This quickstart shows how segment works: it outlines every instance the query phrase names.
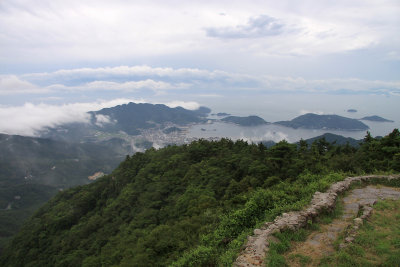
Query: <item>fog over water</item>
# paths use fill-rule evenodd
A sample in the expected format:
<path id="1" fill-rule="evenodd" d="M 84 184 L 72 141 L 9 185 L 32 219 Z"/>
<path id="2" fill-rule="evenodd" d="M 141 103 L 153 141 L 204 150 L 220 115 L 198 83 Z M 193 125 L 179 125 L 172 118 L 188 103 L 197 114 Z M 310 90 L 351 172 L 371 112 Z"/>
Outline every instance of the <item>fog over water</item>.
<path id="1" fill-rule="evenodd" d="M 274 122 L 284 120 L 290 120 L 300 115 L 308 113 L 325 114 L 334 114 L 350 118 L 359 119 L 366 116 L 378 115 L 386 119 L 392 120 L 395 122 L 375 122 L 362 120 L 362 122 L 369 126 L 369 130 L 373 136 L 383 136 L 388 134 L 395 128 L 400 128 L 400 118 L 399 97 L 395 96 L 373 95 L 311 95 L 307 94 L 291 95 L 280 95 L 275 94 L 261 97 L 243 96 L 239 98 L 222 98 L 208 102 L 209 106 L 214 111 L 211 113 L 225 112 L 237 116 L 257 115 L 269 122 Z M 284 139 L 290 142 L 296 142 L 302 138 L 305 139 L 321 135 L 325 133 L 331 133 L 357 139 L 363 139 L 367 131 L 344 131 L 322 130 L 294 129 L 272 124 L 254 127 L 244 127 L 232 124 L 217 122 L 207 124 L 192 126 L 189 131 L 189 137 L 226 137 L 234 139 L 241 139 L 255 142 L 265 140 L 279 141 Z M 357 112 L 348 112 L 347 109 L 356 109 Z M 218 118 L 211 115 L 210 118 Z"/>
<path id="2" fill-rule="evenodd" d="M 188 135 L 190 137 L 206 138 L 215 137 L 221 138 L 226 137 L 236 140 L 241 139 L 251 142 L 267 141 L 271 140 L 275 142 L 283 140 L 290 142 L 295 142 L 301 139 L 307 139 L 321 135 L 325 133 L 331 133 L 347 137 L 351 137 L 357 139 L 362 139 L 366 136 L 366 131 L 344 131 L 322 130 L 296 129 L 272 124 L 252 127 L 244 127 L 229 123 L 217 122 L 207 124 L 197 125 L 190 127 Z M 375 125 L 368 123 L 371 132 L 374 136 L 385 135 L 391 132 L 393 123 L 372 123 Z"/>

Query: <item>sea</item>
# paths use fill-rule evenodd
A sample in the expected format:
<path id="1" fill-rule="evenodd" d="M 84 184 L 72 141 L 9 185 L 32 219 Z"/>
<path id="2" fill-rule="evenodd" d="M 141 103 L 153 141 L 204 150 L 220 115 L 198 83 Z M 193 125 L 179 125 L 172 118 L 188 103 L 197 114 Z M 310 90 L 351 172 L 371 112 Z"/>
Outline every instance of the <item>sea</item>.
<path id="1" fill-rule="evenodd" d="M 382 95 L 307 95 L 286 95 L 270 95 L 254 97 L 248 96 L 243 96 L 239 98 L 217 98 L 207 101 L 206 105 L 212 109 L 211 115 L 222 112 L 237 116 L 243 116 L 256 115 L 262 118 L 268 122 L 273 122 L 285 120 L 290 120 L 305 113 L 328 114 L 334 114 L 350 118 L 358 119 L 368 116 L 377 115 L 395 122 L 375 122 L 363 120 L 361 121 L 367 125 L 372 136 L 384 136 L 392 132 L 394 128 L 400 128 L 400 108 L 399 97 L 393 97 Z M 358 140 L 363 139 L 368 131 L 315 130 L 313 129 L 295 129 L 273 124 L 251 127 L 244 127 L 229 123 L 225 123 L 218 121 L 221 117 L 210 115 L 208 123 L 194 125 L 189 128 L 187 135 L 189 137 L 206 138 L 221 138 L 226 137 L 235 140 L 240 139 L 251 142 L 269 141 L 270 140 L 276 142 L 283 140 L 290 142 L 296 142 L 302 139 L 306 139 L 319 136 L 325 133 L 331 133 L 347 137 L 351 137 Z M 357 112 L 348 112 L 352 109 Z"/>

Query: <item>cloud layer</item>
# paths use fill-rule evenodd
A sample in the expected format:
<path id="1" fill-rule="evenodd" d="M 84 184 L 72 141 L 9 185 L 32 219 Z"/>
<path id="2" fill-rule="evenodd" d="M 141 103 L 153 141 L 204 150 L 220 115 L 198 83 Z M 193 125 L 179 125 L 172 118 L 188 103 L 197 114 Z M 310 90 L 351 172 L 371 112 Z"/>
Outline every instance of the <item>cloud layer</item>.
<path id="1" fill-rule="evenodd" d="M 207 28 L 206 31 L 207 35 L 211 37 L 224 38 L 232 39 L 241 38 L 260 38 L 269 36 L 278 35 L 283 33 L 284 25 L 275 19 L 266 15 L 261 15 L 254 18 L 250 18 L 245 25 L 238 25 L 234 27 L 212 28 Z"/>
<path id="2" fill-rule="evenodd" d="M 109 1 L 47 0 L 38 1 L 26 0 L 15 0 L 0 2 L 0 52 L 1 66 L 6 70 L 6 66 L 34 65 L 37 69 L 37 62 L 45 65 L 80 64 L 84 62 L 92 64 L 106 64 L 120 62 L 138 62 L 147 63 L 151 61 L 164 66 L 171 66 L 183 61 L 207 64 L 231 65 L 232 59 L 236 61 L 234 68 L 238 71 L 243 60 L 247 60 L 258 68 L 265 66 L 265 62 L 273 57 L 287 58 L 310 57 L 320 60 L 319 56 L 366 51 L 366 56 L 372 58 L 377 53 L 388 60 L 398 60 L 400 37 L 398 37 L 400 4 L 397 0 L 385 0 L 384 3 L 367 0 L 343 1 L 303 1 L 283 0 L 278 2 L 270 0 L 230 1 L 191 1 L 184 4 L 175 0 L 126 1 L 122 0 Z"/>
<path id="3" fill-rule="evenodd" d="M 154 68 L 147 66 L 122 66 L 110 68 L 87 68 L 64 70 L 46 73 L 35 73 L 20 75 L 6 75 L 0 76 L 0 95 L 31 94 L 46 94 L 50 97 L 56 97 L 60 94 L 74 94 L 78 92 L 93 92 L 100 96 L 105 92 L 119 92 L 123 94 L 135 93 L 136 96 L 142 97 L 146 94 L 155 95 L 174 93 L 182 95 L 188 94 L 209 95 L 222 94 L 236 94 L 245 92 L 249 94 L 261 93 L 311 93 L 342 94 L 371 94 L 400 95 L 400 81 L 394 81 L 366 80 L 353 78 L 349 79 L 306 79 L 299 77 L 288 77 L 265 75 L 253 75 L 229 72 L 216 70 L 212 71 L 201 69 L 182 68 L 178 69 L 168 68 Z"/>

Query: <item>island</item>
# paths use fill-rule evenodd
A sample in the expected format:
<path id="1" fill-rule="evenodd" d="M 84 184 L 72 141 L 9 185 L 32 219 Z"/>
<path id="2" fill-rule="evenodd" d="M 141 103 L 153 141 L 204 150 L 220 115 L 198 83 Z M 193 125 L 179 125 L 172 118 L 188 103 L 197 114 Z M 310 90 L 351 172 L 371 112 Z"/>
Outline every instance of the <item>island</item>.
<path id="1" fill-rule="evenodd" d="M 351 113 L 355 113 L 358 111 L 355 109 L 348 109 L 347 112 Z"/>
<path id="2" fill-rule="evenodd" d="M 219 113 L 215 114 L 218 116 L 229 116 L 232 114 L 221 112 Z"/>
<path id="3" fill-rule="evenodd" d="M 220 120 L 224 122 L 233 123 L 242 126 L 257 126 L 269 124 L 269 123 L 265 121 L 265 120 L 257 116 L 249 116 L 245 117 L 233 116 L 229 116 Z"/>
<path id="4" fill-rule="evenodd" d="M 393 120 L 389 120 L 376 115 L 372 115 L 374 116 L 367 116 L 360 119 L 361 120 L 371 121 L 378 122 L 394 122 Z"/>
<path id="5" fill-rule="evenodd" d="M 361 131 L 369 129 L 367 125 L 358 120 L 344 117 L 337 115 L 321 115 L 310 113 L 296 117 L 290 121 L 279 121 L 274 123 L 276 124 L 296 129 L 299 128 L 311 129 L 338 130 L 357 131 Z"/>

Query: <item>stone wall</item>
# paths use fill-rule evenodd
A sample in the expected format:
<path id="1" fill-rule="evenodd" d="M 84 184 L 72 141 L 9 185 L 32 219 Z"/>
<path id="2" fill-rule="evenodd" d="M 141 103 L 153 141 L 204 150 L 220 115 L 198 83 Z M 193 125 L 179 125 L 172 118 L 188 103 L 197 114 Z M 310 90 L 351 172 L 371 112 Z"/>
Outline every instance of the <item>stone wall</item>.
<path id="1" fill-rule="evenodd" d="M 287 229 L 296 230 L 305 226 L 309 220 L 311 220 L 317 216 L 322 212 L 328 210 L 334 210 L 336 201 L 338 194 L 339 194 L 349 189 L 352 184 L 358 182 L 370 182 L 374 180 L 386 180 L 399 179 L 400 175 L 390 175 L 386 176 L 380 175 L 371 175 L 367 176 L 349 177 L 341 181 L 331 185 L 329 189 L 325 193 L 317 192 L 314 194 L 310 204 L 301 211 L 295 211 L 284 213 L 280 216 L 276 217 L 274 221 L 265 223 L 260 229 L 254 229 L 254 236 L 249 236 L 247 244 L 236 260 L 233 266 L 263 266 L 265 256 L 269 248 L 269 243 L 267 240 L 271 239 L 273 234 Z"/>

